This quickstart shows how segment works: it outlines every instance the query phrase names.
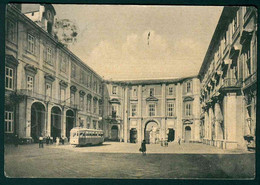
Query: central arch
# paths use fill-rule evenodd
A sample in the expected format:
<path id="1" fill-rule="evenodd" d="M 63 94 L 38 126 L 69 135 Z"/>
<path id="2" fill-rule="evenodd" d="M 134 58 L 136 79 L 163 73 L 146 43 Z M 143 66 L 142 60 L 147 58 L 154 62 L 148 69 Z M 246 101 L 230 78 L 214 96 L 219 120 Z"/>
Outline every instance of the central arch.
<path id="1" fill-rule="evenodd" d="M 147 144 L 153 143 L 157 143 L 159 140 L 160 128 L 159 124 L 155 121 L 153 120 L 148 121 L 145 125 L 144 132 L 144 138 Z"/>
<path id="2" fill-rule="evenodd" d="M 51 138 L 52 136 L 55 141 L 56 141 L 56 137 L 61 137 L 61 110 L 59 107 L 55 106 L 53 108 L 52 106 L 51 113 Z"/>
<path id="3" fill-rule="evenodd" d="M 42 134 L 42 136 L 44 135 L 45 125 L 45 107 L 42 103 L 38 102 L 36 102 L 32 104 L 31 109 L 31 136 L 34 141 L 38 141 L 38 139 Z"/>

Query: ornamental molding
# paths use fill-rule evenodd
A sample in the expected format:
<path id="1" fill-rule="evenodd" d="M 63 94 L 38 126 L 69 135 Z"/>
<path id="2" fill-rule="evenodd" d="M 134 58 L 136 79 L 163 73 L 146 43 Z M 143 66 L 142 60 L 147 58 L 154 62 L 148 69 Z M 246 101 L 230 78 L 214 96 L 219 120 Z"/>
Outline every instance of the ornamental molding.
<path id="1" fill-rule="evenodd" d="M 68 83 L 62 80 L 59 82 L 60 85 L 66 88 L 68 87 Z"/>
<path id="2" fill-rule="evenodd" d="M 37 68 L 35 66 L 28 64 L 26 64 L 24 68 L 26 71 L 26 72 L 32 74 L 30 75 L 35 75 L 37 72 Z"/>
<path id="3" fill-rule="evenodd" d="M 52 75 L 48 73 L 46 75 L 45 73 L 44 79 L 45 77 L 46 81 L 52 82 L 55 81 L 55 76 Z"/>

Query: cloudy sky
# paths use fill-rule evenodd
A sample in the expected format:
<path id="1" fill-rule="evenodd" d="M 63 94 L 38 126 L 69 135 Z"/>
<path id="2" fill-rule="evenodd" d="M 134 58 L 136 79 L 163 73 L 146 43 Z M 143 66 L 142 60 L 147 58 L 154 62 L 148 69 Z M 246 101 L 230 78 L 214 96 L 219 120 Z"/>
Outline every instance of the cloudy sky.
<path id="1" fill-rule="evenodd" d="M 205 7 L 163 6 L 133 6 L 111 5 L 54 5 L 58 19 L 69 19 L 75 22 L 79 29 L 79 33 L 76 44 L 70 46 L 71 51 L 98 73 L 108 79 L 141 79 L 164 78 L 171 78 L 189 76 L 197 74 L 204 58 L 205 54 L 223 8 L 224 7 Z M 148 34 L 150 31 L 149 46 L 148 43 Z"/>

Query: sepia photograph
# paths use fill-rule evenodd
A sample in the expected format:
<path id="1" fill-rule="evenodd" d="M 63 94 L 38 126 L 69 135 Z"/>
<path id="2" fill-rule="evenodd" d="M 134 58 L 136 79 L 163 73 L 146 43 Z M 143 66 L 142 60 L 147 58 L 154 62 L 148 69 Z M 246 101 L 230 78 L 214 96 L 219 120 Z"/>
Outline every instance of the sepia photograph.
<path id="1" fill-rule="evenodd" d="M 6 3 L 5 22 L 5 40 L 4 89 L 4 178 L 72 178 L 95 179 L 188 179 L 211 180 L 254 180 L 256 176 L 256 135 L 257 79 L 257 32 L 258 10 L 252 6 L 213 6 L 167 5 L 65 4 L 50 4 L 42 2 L 37 4 L 19 3 Z"/>

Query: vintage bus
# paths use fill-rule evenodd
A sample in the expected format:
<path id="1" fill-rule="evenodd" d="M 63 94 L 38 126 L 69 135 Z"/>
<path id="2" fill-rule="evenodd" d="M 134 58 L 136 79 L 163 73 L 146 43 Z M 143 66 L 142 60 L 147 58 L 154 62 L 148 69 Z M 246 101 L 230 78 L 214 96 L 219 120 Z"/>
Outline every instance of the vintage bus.
<path id="1" fill-rule="evenodd" d="M 98 145 L 103 143 L 104 141 L 104 134 L 103 130 L 91 129 L 76 127 L 72 129 L 71 128 L 70 135 L 70 144 L 73 145 L 79 146 L 94 145 Z"/>

